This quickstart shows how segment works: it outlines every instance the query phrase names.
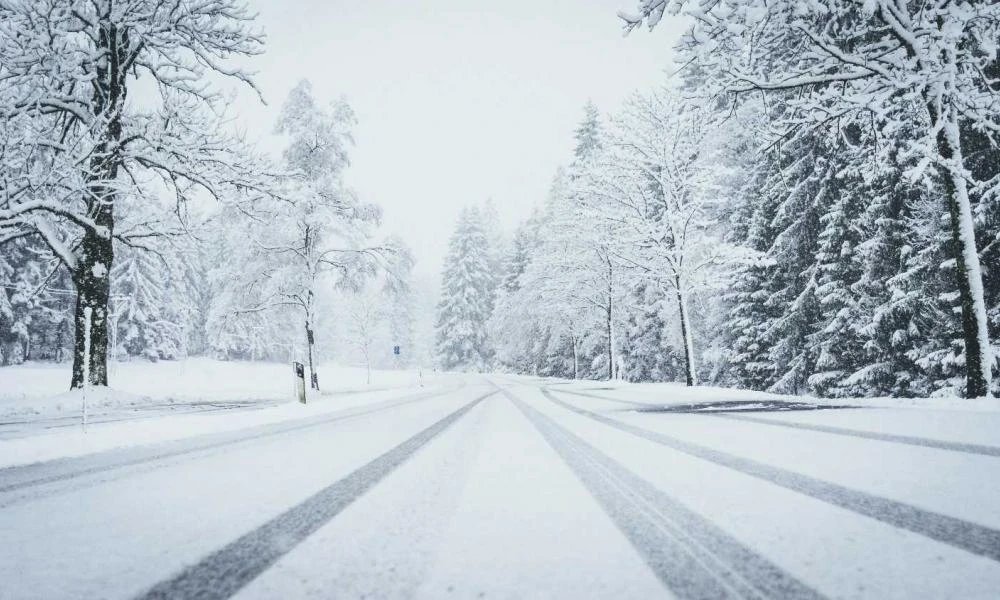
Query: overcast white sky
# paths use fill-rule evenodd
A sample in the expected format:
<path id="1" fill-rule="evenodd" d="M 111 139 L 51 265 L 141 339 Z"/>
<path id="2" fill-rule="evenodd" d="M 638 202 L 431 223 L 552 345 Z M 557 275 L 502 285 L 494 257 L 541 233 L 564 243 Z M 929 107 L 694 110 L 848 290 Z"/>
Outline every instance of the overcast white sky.
<path id="1" fill-rule="evenodd" d="M 248 94 L 240 99 L 234 111 L 250 135 L 266 142 L 276 114 L 288 91 L 302 78 L 309 78 L 318 99 L 346 98 L 357 113 L 356 146 L 347 178 L 364 200 L 378 202 L 385 210 L 385 230 L 401 234 L 414 250 L 420 276 L 437 276 L 455 217 L 462 206 L 493 196 L 506 226 L 512 226 L 544 198 L 557 165 L 565 163 L 572 148 L 572 132 L 581 117 L 583 104 L 591 98 L 603 112 L 614 110 L 632 91 L 656 84 L 671 65 L 671 47 L 678 29 L 665 22 L 655 32 L 638 31 L 623 39 L 616 11 L 635 8 L 636 0 L 249 0 L 267 34 L 267 54 L 252 61 L 268 107 L 257 105 Z"/>

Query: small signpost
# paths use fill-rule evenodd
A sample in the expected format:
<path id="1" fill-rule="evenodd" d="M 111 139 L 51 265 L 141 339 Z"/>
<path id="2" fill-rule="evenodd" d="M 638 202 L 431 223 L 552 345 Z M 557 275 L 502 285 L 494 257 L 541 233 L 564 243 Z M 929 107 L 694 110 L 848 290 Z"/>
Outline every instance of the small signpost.
<path id="1" fill-rule="evenodd" d="M 305 372 L 304 364 L 297 362 L 293 362 L 293 370 L 295 378 L 295 390 L 298 401 L 303 404 L 306 404 Z"/>
<path id="2" fill-rule="evenodd" d="M 83 432 L 86 433 L 88 424 L 88 402 L 87 393 L 90 385 L 91 371 L 91 345 L 92 323 L 92 307 L 86 305 L 83 310 L 84 314 L 84 333 L 82 397 L 82 424 Z"/>

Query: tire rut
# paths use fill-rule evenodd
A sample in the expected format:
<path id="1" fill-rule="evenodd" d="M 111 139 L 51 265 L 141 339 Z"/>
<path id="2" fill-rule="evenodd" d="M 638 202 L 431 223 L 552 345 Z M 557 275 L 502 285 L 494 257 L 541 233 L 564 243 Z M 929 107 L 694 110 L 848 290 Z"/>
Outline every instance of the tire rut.
<path id="1" fill-rule="evenodd" d="M 640 477 L 578 436 L 516 398 L 505 389 L 503 394 L 514 403 L 576 475 L 665 586 L 674 594 L 686 600 L 706 600 L 720 598 L 775 598 L 816 599 L 824 596 L 737 540 L 703 517 L 693 512 L 669 495 Z"/>
<path id="2" fill-rule="evenodd" d="M 162 581 L 136 598 L 144 600 L 183 598 L 206 600 L 221 600 L 231 597 L 268 568 L 395 470 L 414 454 L 477 405 L 496 392 L 490 392 L 470 402 L 376 458 L 257 528 L 247 533 L 168 579 Z"/>
<path id="3" fill-rule="evenodd" d="M 946 544 L 959 549 L 1000 562 L 1000 530 L 847 487 L 803 474 L 727 453 L 667 435 L 638 427 L 574 406 L 556 398 L 548 390 L 542 389 L 542 394 L 555 404 L 570 411 L 614 428 L 678 451 L 771 483 L 827 503 Z"/>
<path id="4" fill-rule="evenodd" d="M 42 486 L 64 482 L 81 477 L 100 474 L 126 468 L 153 464 L 200 453 L 312 428 L 335 422 L 367 415 L 454 392 L 461 388 L 455 388 L 416 394 L 398 399 L 389 400 L 365 407 L 357 407 L 333 413 L 228 432 L 160 443 L 151 446 L 109 451 L 84 456 L 0 469 L 0 509 L 22 499 L 21 493 Z M 32 498 L 45 494 L 32 493 Z"/>

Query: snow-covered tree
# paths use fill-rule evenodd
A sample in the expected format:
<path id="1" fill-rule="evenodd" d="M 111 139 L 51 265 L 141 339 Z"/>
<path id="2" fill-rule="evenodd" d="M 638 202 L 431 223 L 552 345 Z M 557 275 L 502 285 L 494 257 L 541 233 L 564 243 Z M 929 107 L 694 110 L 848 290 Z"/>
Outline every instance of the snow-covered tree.
<path id="1" fill-rule="evenodd" d="M 694 294 L 724 286 L 731 266 L 746 258 L 747 250 L 724 243 L 717 220 L 728 198 L 725 194 L 726 168 L 719 159 L 718 143 L 711 138 L 717 130 L 708 121 L 703 110 L 683 103 L 680 96 L 667 90 L 659 90 L 653 93 L 634 96 L 607 135 L 603 150 L 587 162 L 577 183 L 582 192 L 577 195 L 586 213 L 608 224 L 611 253 L 620 262 L 667 289 L 674 298 L 680 337 L 685 357 L 685 378 L 688 385 L 694 385 L 697 379 L 693 328 L 689 305 Z"/>
<path id="2" fill-rule="evenodd" d="M 211 85 L 224 77 L 252 84 L 249 75 L 234 63 L 262 52 L 262 35 L 252 28 L 253 15 L 237 0 L 15 0 L 0 3 L 0 203 L 0 244 L 29 236 L 42 241 L 70 275 L 76 292 L 73 386 L 107 384 L 108 305 L 115 243 L 134 244 L 164 233 L 162 223 L 139 221 L 132 227 L 120 227 L 118 210 L 123 198 L 151 198 L 167 192 L 180 206 L 196 193 L 229 198 L 235 189 L 259 189 L 263 169 L 251 159 L 242 142 L 222 129 L 223 98 Z M 140 79 L 150 82 L 142 102 L 127 101 Z"/>
<path id="3" fill-rule="evenodd" d="M 390 250 L 385 246 L 370 243 L 373 231 L 382 214 L 377 206 L 360 202 L 341 179 L 347 165 L 354 115 L 347 103 L 339 102 L 327 106 L 317 105 L 307 81 L 301 81 L 290 93 L 280 113 L 275 132 L 287 135 L 290 141 L 283 153 L 284 164 L 289 173 L 279 197 L 257 205 L 253 217 L 245 220 L 241 246 L 248 255 L 242 262 L 245 269 L 236 277 L 240 284 L 230 313 L 236 317 L 284 309 L 296 310 L 304 325 L 303 337 L 312 388 L 320 389 L 315 357 L 317 306 L 317 295 L 322 285 L 346 289 L 358 289 L 379 270 Z"/>
<path id="4" fill-rule="evenodd" d="M 589 103 L 575 134 L 576 146 L 572 163 L 556 175 L 546 203 L 515 235 L 513 253 L 509 258 L 496 315 L 492 323 L 502 363 L 511 368 L 542 375 L 615 379 L 622 367 L 619 350 L 622 315 L 619 305 L 627 294 L 622 267 L 613 250 L 613 238 L 609 221 L 585 212 L 589 191 L 583 183 L 589 162 L 601 149 L 602 130 L 596 108 Z"/>
<path id="5" fill-rule="evenodd" d="M 5 365 L 28 360 L 49 359 L 62 362 L 68 354 L 72 340 L 70 317 L 72 293 L 67 273 L 61 268 L 57 259 L 37 240 L 28 237 L 15 240 L 5 245 L 0 253 L 0 363 Z"/>
<path id="6" fill-rule="evenodd" d="M 467 207 L 462 210 L 451 238 L 442 276 L 441 295 L 437 308 L 436 327 L 436 353 L 438 362 L 443 369 L 483 371 L 490 367 L 493 355 L 487 332 L 487 325 L 491 315 L 495 278 L 490 269 L 491 259 L 489 246 L 479 210 Z"/>
<path id="7" fill-rule="evenodd" d="M 183 272 L 175 262 L 152 252 L 125 247 L 118 254 L 111 274 L 113 294 L 111 299 L 109 315 L 113 330 L 112 351 L 122 350 L 129 355 L 142 356 L 153 359 L 176 358 L 186 355 L 187 321 L 184 304 L 188 297 Z"/>
<path id="8" fill-rule="evenodd" d="M 349 322 L 349 333 L 353 348 L 361 357 L 366 369 L 366 381 L 370 386 L 372 365 L 377 346 L 380 340 L 380 326 L 384 324 L 386 315 L 384 299 L 379 291 L 370 287 L 366 287 L 358 292 L 349 300 L 347 314 Z"/>
<path id="9" fill-rule="evenodd" d="M 977 397 L 989 394 L 992 363 L 986 300 L 976 232 L 975 205 L 985 196 L 996 195 L 999 178 L 976 179 L 967 150 L 969 131 L 991 139 L 994 148 L 1000 139 L 1000 100 L 996 82 L 997 42 L 1000 37 L 1000 5 L 992 0 L 905 2 L 890 0 L 826 0 L 804 3 L 793 0 L 726 0 L 708 3 L 691 0 L 641 0 L 638 14 L 621 14 L 629 30 L 644 22 L 653 28 L 666 13 L 690 15 L 692 25 L 681 43 L 686 60 L 694 61 L 707 75 L 702 93 L 707 96 L 724 95 L 735 103 L 758 92 L 780 96 L 788 109 L 774 120 L 775 135 L 785 138 L 832 124 L 865 126 L 890 139 L 904 133 L 915 133 L 904 153 L 917 159 L 908 177 L 921 180 L 944 197 L 938 213 L 949 220 L 957 287 L 961 309 L 967 397 Z"/>
<path id="10" fill-rule="evenodd" d="M 386 345 L 399 346 L 400 354 L 393 359 L 393 367 L 399 367 L 411 365 L 415 359 L 414 335 L 416 304 L 413 276 L 414 259 L 410 250 L 400 238 L 391 238 L 387 243 L 393 251 L 389 258 L 381 291 L 384 305 L 383 313 L 387 322 L 389 338 Z"/>
<path id="11" fill-rule="evenodd" d="M 626 317 L 622 345 L 622 352 L 624 368 L 623 378 L 629 381 L 672 381 L 685 378 L 687 370 L 682 354 L 672 344 L 668 331 L 671 326 L 667 317 L 672 313 L 663 287 L 647 280 L 640 280 L 633 289 L 629 299 L 630 309 Z"/>

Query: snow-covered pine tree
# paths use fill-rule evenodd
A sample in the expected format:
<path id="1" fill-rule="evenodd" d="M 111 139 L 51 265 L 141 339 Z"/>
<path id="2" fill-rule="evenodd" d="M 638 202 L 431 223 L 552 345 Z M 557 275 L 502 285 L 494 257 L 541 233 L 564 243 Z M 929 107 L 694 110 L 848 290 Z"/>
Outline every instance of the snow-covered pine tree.
<path id="1" fill-rule="evenodd" d="M 490 289 L 490 299 L 489 312 L 493 312 L 499 288 L 502 282 L 503 268 L 503 260 L 506 249 L 505 237 L 498 210 L 495 201 L 488 197 L 479 210 L 484 232 L 487 242 L 489 257 L 489 271 L 492 278 L 489 285 Z"/>
<path id="2" fill-rule="evenodd" d="M 510 247 L 504 256 L 500 289 L 500 293 L 513 294 L 521 288 L 522 284 L 521 280 L 538 245 L 538 236 L 539 216 L 536 210 L 531 217 L 522 223 L 515 229 L 513 238 Z"/>
<path id="3" fill-rule="evenodd" d="M 592 101 L 588 101 L 584 107 L 584 117 L 575 129 L 574 136 L 576 143 L 574 150 L 574 162 L 579 163 L 586 160 L 597 150 L 601 147 L 602 130 L 599 111 Z"/>
<path id="4" fill-rule="evenodd" d="M 441 368 L 447 370 L 474 371 L 484 371 L 491 367 L 492 353 L 487 333 L 494 275 L 490 270 L 490 256 L 487 238 L 478 209 L 466 207 L 461 212 L 449 242 L 449 248 L 442 275 L 441 294 L 436 313 L 436 358 Z"/>
<path id="5" fill-rule="evenodd" d="M 782 98 L 788 107 L 774 118 L 774 132 L 780 140 L 812 130 L 855 123 L 891 140 L 902 132 L 914 132 L 914 142 L 905 147 L 905 154 L 917 162 L 907 175 L 924 180 L 942 199 L 932 220 L 947 217 L 957 296 L 961 310 L 962 350 L 966 376 L 965 395 L 975 398 L 989 394 L 993 365 L 985 287 L 976 228 L 976 206 L 1000 187 L 1000 180 L 975 172 L 969 136 L 962 133 L 973 131 L 990 138 L 992 147 L 1000 146 L 1000 102 L 995 75 L 998 61 L 996 40 L 1000 37 L 1000 4 L 992 0 L 933 0 L 922 2 L 825 0 L 808 3 L 792 0 L 702 3 L 695 0 L 640 0 L 638 14 L 622 14 L 627 31 L 645 23 L 654 28 L 665 14 L 695 14 L 680 49 L 685 59 L 697 63 L 706 74 L 703 94 L 737 103 L 761 93 Z"/>
<path id="6" fill-rule="evenodd" d="M 620 265 L 613 247 L 615 238 L 614 227 L 610 221 L 593 217 L 586 208 L 594 205 L 594 199 L 586 179 L 603 147 L 603 129 L 597 108 L 591 101 L 584 106 L 584 117 L 575 131 L 574 158 L 567 172 L 568 182 L 565 199 L 556 198 L 556 202 L 568 202 L 569 206 L 559 207 L 556 213 L 564 222 L 556 227 L 562 236 L 577 236 L 570 244 L 580 253 L 573 271 L 580 285 L 576 285 L 583 300 L 599 311 L 603 339 L 604 353 L 597 350 L 600 346 L 590 330 L 585 330 L 583 337 L 589 341 L 592 375 L 610 380 L 617 378 L 621 368 L 619 349 L 619 329 L 621 316 L 618 305 L 625 293 Z M 577 343 L 573 345 L 575 363 L 579 362 Z"/>
<path id="7" fill-rule="evenodd" d="M 867 235 L 855 250 L 863 268 L 860 278 L 853 288 L 857 295 L 859 314 L 856 325 L 864 341 L 864 354 L 855 371 L 838 384 L 844 394 L 910 396 L 931 394 L 932 390 L 927 374 L 917 363 L 918 349 L 931 343 L 939 348 L 941 330 L 949 326 L 949 319 L 941 310 L 930 288 L 940 277 L 940 270 L 925 263 L 926 253 L 915 229 L 914 209 L 925 201 L 926 190 L 907 181 L 898 170 L 884 172 L 868 189 L 869 199 L 860 223 Z"/>
<path id="8" fill-rule="evenodd" d="M 815 294 L 819 303 L 819 319 L 809 337 L 809 344 L 816 350 L 816 360 L 808 381 L 811 392 L 823 396 L 855 394 L 853 387 L 844 383 L 846 377 L 864 365 L 865 359 L 864 347 L 865 341 L 859 327 L 863 317 L 862 302 L 857 285 L 862 277 L 863 262 L 857 250 L 869 232 L 862 229 L 862 218 L 866 197 L 870 189 L 857 174 L 857 169 L 843 169 L 831 177 L 829 182 L 833 200 L 820 219 L 821 228 L 816 255 Z M 849 164 L 863 163 L 864 156 L 851 155 L 846 158 Z"/>
<path id="9" fill-rule="evenodd" d="M 634 382 L 651 381 L 684 381 L 686 369 L 682 353 L 671 345 L 666 337 L 668 325 L 664 315 L 668 313 L 667 300 L 661 287 L 652 282 L 640 280 L 633 289 L 630 298 L 631 309 L 625 320 L 622 344 L 623 379 Z"/>
<path id="10" fill-rule="evenodd" d="M 71 347 L 72 337 L 71 315 L 72 299 L 71 283 L 66 272 L 43 244 L 29 236 L 8 242 L 0 253 L 0 364 L 5 365 L 31 360 L 65 360 Z"/>
<path id="11" fill-rule="evenodd" d="M 735 288 L 730 296 L 732 317 L 728 325 L 734 348 L 732 363 L 741 384 L 747 387 L 793 393 L 804 393 L 807 389 L 807 380 L 814 372 L 816 352 L 809 339 L 820 317 L 816 288 L 815 258 L 820 230 L 820 219 L 831 199 L 831 181 L 835 168 L 820 137 L 805 137 L 760 156 L 765 162 L 761 171 L 753 177 L 743 196 L 752 206 L 746 245 L 764 254 L 762 260 L 746 264 L 737 271 Z"/>
<path id="12" fill-rule="evenodd" d="M 112 338 L 112 352 L 120 350 L 130 356 L 142 356 L 154 360 L 161 358 L 176 358 L 182 354 L 181 345 L 184 334 L 176 320 L 166 314 L 171 296 L 169 286 L 169 275 L 161 257 L 148 252 L 133 250 L 123 250 L 116 256 L 111 275 L 113 294 L 109 312 L 110 326 L 116 329 Z"/>
<path id="13" fill-rule="evenodd" d="M 519 224 L 515 229 L 511 244 L 504 256 L 502 274 L 497 292 L 497 299 L 490 323 L 490 333 L 497 363 L 515 372 L 522 373 L 534 373 L 538 371 L 539 358 L 534 350 L 540 336 L 539 325 L 534 318 L 527 316 L 531 307 L 524 304 L 526 274 L 539 246 L 538 233 L 541 221 L 540 213 L 536 209 L 530 218 Z"/>

